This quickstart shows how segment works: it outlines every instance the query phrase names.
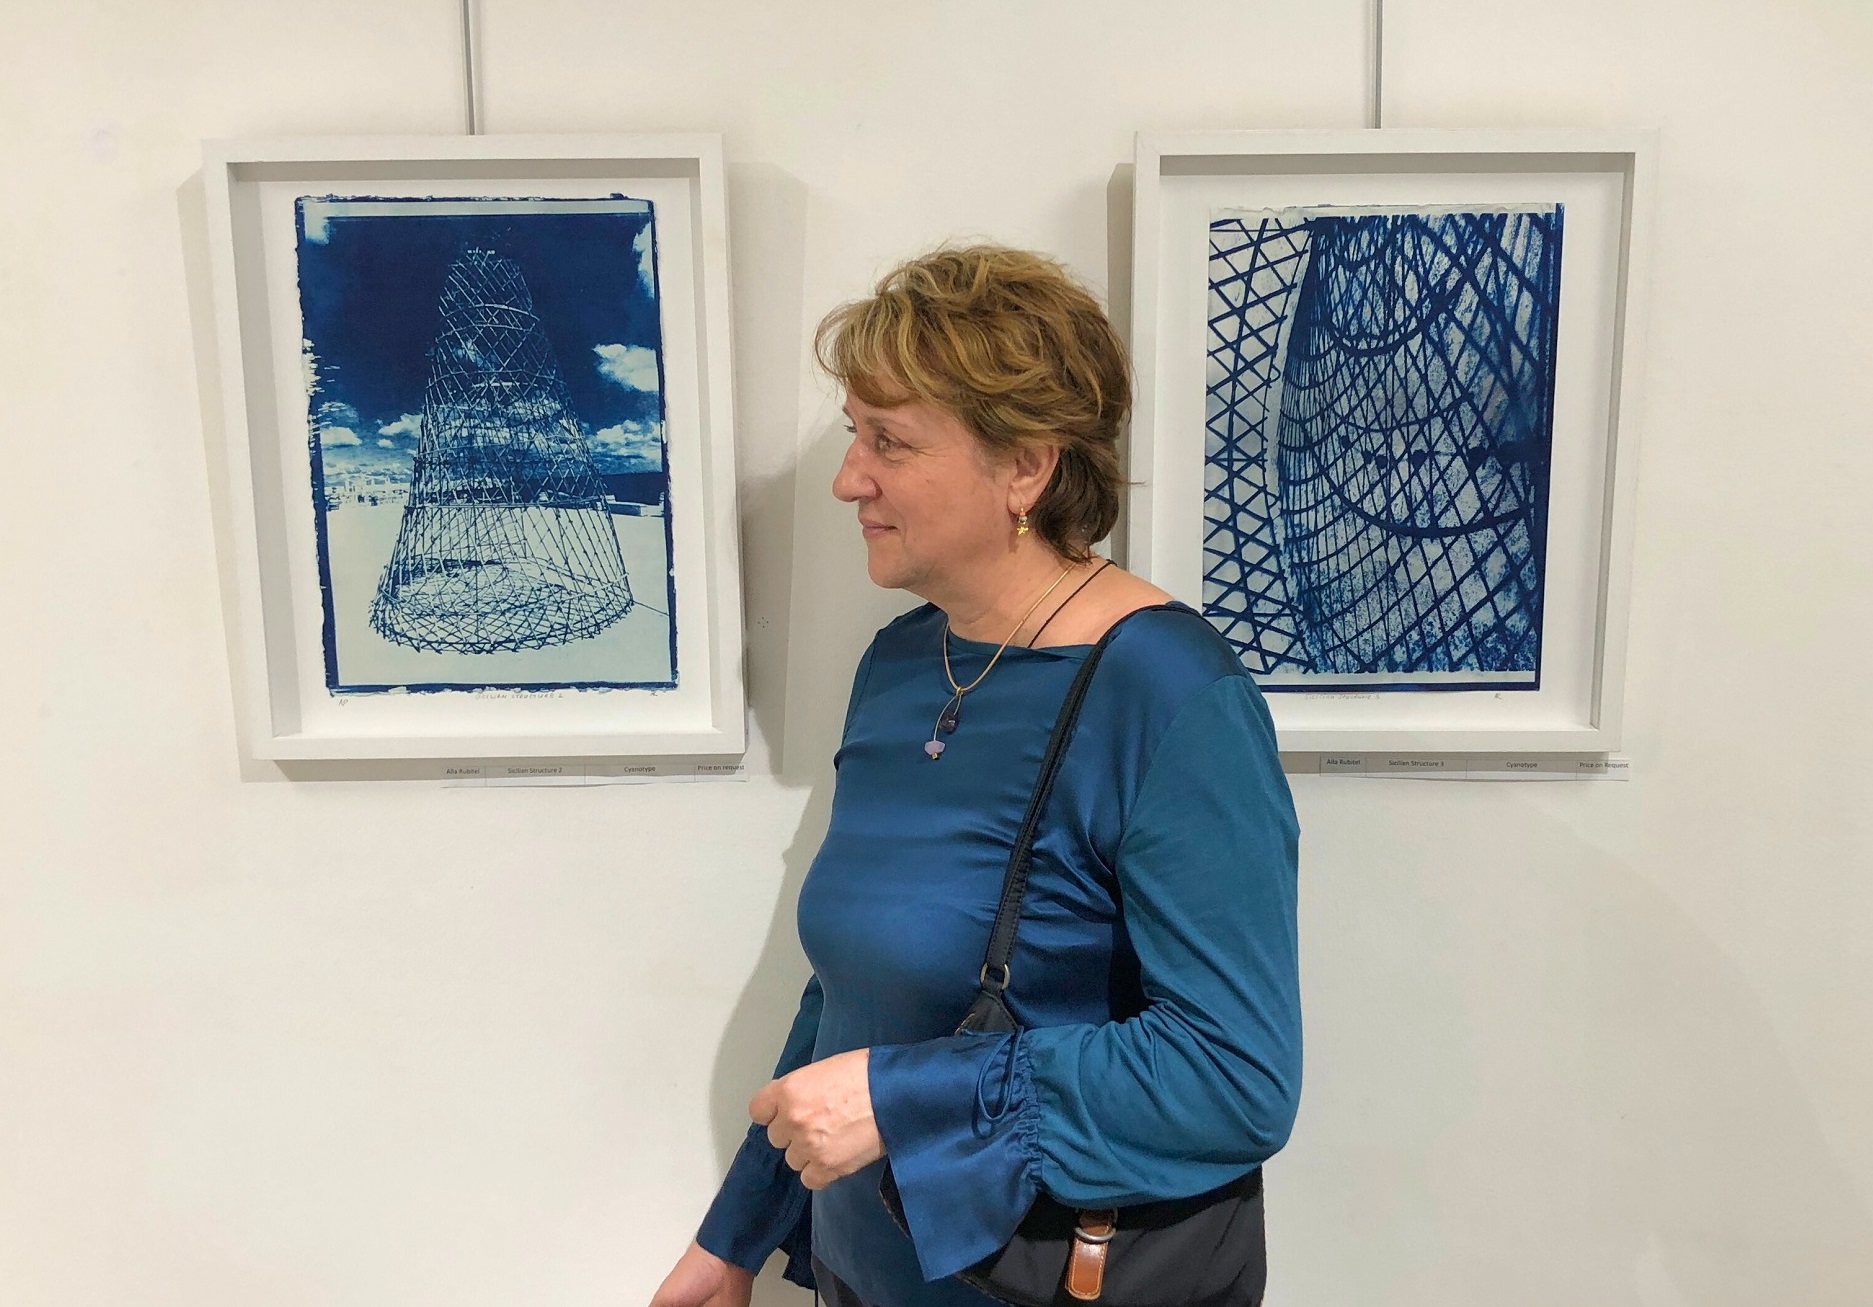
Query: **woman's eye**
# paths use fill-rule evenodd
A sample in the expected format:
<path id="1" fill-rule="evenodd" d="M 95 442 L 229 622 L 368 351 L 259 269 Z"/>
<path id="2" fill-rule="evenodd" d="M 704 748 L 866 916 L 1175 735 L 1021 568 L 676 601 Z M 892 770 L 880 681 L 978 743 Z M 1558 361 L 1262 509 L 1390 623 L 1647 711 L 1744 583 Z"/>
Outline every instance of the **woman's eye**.
<path id="1" fill-rule="evenodd" d="M 875 428 L 863 433 L 875 452 L 881 455 L 889 455 L 903 448 L 903 443 L 888 433 Z M 845 431 L 854 436 L 862 434 L 854 422 L 848 421 L 843 424 Z"/>

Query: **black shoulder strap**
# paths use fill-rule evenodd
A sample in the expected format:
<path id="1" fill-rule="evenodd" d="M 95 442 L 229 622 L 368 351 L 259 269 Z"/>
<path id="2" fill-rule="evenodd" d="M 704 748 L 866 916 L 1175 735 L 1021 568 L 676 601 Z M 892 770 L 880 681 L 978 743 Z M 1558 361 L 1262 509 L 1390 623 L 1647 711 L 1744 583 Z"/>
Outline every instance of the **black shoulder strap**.
<path id="1" fill-rule="evenodd" d="M 957 1030 L 990 1032 L 1016 1029 L 1016 1025 L 1000 998 L 1012 982 L 1009 970 L 1029 874 L 1032 849 L 1038 826 L 1077 724 L 1083 702 L 1100 659 L 1123 625 L 1138 613 L 1157 611 L 1193 611 L 1183 604 L 1165 604 L 1135 610 L 1114 623 L 1088 653 L 1071 684 L 1060 709 L 1005 872 L 1002 894 L 980 978 L 981 993 Z"/>

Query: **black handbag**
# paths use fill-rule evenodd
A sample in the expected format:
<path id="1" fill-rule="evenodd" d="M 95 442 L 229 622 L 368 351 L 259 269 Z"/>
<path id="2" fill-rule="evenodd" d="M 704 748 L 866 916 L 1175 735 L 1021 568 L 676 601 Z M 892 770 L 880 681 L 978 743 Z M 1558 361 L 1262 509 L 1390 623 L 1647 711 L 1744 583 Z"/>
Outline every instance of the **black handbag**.
<path id="1" fill-rule="evenodd" d="M 1206 1194 L 1101 1211 L 1076 1210 L 1040 1193 L 1007 1245 L 955 1277 L 987 1295 L 1016 1307 L 1067 1307 L 1080 1302 L 1097 1302 L 1109 1307 L 1255 1307 L 1262 1299 L 1266 1277 L 1262 1175 L 1260 1167 Z M 1036 830 L 1076 724 L 1093 672 L 1124 618 L 1088 653 L 1062 704 L 1010 858 L 976 998 L 956 1029 L 958 1034 L 1015 1032 L 1021 1029 L 1004 1001 Z M 888 1158 L 880 1179 L 880 1196 L 899 1228 L 910 1234 Z"/>

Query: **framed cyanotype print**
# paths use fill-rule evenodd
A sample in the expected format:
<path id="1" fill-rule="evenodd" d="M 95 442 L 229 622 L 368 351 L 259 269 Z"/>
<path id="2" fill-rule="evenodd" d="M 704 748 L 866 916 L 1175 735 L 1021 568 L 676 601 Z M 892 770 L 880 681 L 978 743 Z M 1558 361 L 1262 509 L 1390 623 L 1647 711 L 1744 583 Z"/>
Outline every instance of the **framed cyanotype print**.
<path id="1" fill-rule="evenodd" d="M 510 688 L 673 688 L 678 685 L 657 288 L 654 205 L 621 195 L 586 200 L 299 197 L 296 207 L 298 281 L 309 389 L 311 487 L 323 605 L 322 650 L 328 690 L 342 694 Z"/>
<path id="2" fill-rule="evenodd" d="M 1284 747 L 1291 750 L 1600 751 L 1617 744 L 1630 495 L 1618 472 L 1629 460 L 1635 290 L 1633 265 L 1648 163 L 1644 137 L 1386 131 L 1362 133 L 1230 133 L 1140 136 L 1136 178 L 1133 335 L 1140 378 L 1127 549 L 1133 566 L 1205 613 L 1268 695 Z"/>
<path id="3" fill-rule="evenodd" d="M 743 747 L 720 150 L 710 137 L 213 144 L 207 155 L 227 406 L 229 487 L 237 528 L 249 742 L 258 758 L 720 755 Z"/>
<path id="4" fill-rule="evenodd" d="M 1221 210 L 1211 218 L 1206 389 L 1203 609 L 1270 692 L 1325 687 L 1516 689 L 1538 686 L 1563 205 L 1492 210 L 1301 207 L 1282 210 Z"/>

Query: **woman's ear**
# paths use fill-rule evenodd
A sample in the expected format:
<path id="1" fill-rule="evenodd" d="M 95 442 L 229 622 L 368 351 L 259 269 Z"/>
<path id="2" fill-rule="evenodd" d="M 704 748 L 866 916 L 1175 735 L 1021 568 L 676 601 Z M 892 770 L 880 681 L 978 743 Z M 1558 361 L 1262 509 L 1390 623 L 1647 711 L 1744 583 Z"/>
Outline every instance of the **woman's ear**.
<path id="1" fill-rule="evenodd" d="M 1012 515 L 1029 511 L 1048 486 L 1058 465 L 1059 446 L 1032 442 L 1022 444 L 1013 454 L 1010 464 L 1012 475 L 1009 485 L 1009 510 Z"/>

